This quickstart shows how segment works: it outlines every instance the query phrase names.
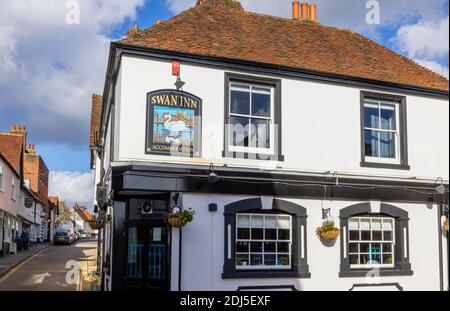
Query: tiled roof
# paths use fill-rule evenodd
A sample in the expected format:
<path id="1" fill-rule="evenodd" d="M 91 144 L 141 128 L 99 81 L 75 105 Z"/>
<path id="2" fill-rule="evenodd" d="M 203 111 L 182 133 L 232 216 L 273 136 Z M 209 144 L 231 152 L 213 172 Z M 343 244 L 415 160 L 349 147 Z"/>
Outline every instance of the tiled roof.
<path id="1" fill-rule="evenodd" d="M 91 149 L 95 147 L 95 132 L 99 132 L 101 123 L 101 117 L 103 100 L 102 96 L 94 94 L 92 96 L 91 121 L 90 128 L 89 145 Z"/>
<path id="2" fill-rule="evenodd" d="M 88 222 L 89 221 L 93 221 L 94 219 L 94 217 L 88 212 L 86 207 L 78 205 L 76 205 L 75 204 L 74 209 L 83 220 L 84 221 Z"/>
<path id="3" fill-rule="evenodd" d="M 313 71 L 335 75 L 379 81 L 448 92 L 450 82 L 443 77 L 392 51 L 352 31 L 328 27 L 315 22 L 294 20 L 260 14 L 245 12 L 236 0 L 200 0 L 196 6 L 166 21 L 144 30 L 135 32 L 118 43 L 123 44 L 205 56 L 247 61 Z"/>
<path id="4" fill-rule="evenodd" d="M 3 155 L 9 162 L 14 168 L 19 175 L 21 174 L 20 170 L 20 164 L 23 147 L 23 136 L 7 133 L 0 133 L 0 151 Z"/>

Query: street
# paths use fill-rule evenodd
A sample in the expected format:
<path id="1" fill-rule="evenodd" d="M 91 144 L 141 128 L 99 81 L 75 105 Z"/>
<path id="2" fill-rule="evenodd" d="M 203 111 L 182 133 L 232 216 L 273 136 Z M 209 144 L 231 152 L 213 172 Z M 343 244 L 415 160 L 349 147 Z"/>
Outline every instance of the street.
<path id="1" fill-rule="evenodd" d="M 89 240 L 82 240 L 68 246 L 52 246 L 35 255 L 13 269 L 0 280 L 0 291 L 66 291 L 89 290 L 88 286 L 80 284 L 80 279 L 79 274 L 86 273 L 89 266 L 89 272 L 95 270 L 96 249 L 97 241 Z"/>

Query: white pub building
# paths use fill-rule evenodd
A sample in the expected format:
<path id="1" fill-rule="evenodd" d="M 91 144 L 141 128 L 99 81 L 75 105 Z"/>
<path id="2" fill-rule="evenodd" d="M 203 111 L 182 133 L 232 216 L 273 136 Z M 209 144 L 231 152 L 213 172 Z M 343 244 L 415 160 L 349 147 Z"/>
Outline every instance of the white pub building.
<path id="1" fill-rule="evenodd" d="M 112 42 L 103 97 L 95 96 L 91 131 L 92 165 L 96 172 L 96 208 L 105 222 L 101 242 L 103 287 L 107 290 L 265 290 L 432 290 L 448 290 L 448 239 L 445 222 L 448 230 L 449 128 L 449 80 L 351 31 L 329 27 L 318 22 L 316 6 L 293 1 L 292 19 L 246 12 L 237 0 L 199 0 L 193 8 L 144 30 L 134 26 L 123 40 Z M 167 213 L 189 215 L 190 208 L 195 212 L 192 221 L 169 225 Z"/>

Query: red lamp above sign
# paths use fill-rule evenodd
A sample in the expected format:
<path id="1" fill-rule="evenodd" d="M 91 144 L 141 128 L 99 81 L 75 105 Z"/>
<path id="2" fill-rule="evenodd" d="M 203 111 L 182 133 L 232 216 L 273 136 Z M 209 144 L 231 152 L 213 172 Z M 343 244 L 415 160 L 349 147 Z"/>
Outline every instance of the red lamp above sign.
<path id="1" fill-rule="evenodd" d="M 172 75 L 175 76 L 180 76 L 180 62 L 178 61 L 172 61 Z"/>

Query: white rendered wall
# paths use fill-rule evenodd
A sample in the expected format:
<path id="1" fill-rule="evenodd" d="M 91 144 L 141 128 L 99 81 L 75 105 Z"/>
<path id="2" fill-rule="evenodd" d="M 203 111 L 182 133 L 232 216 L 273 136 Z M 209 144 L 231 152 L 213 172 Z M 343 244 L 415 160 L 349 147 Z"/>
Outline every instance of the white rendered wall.
<path id="1" fill-rule="evenodd" d="M 307 208 L 307 248 L 308 262 L 311 274 L 311 279 L 282 278 L 278 279 L 222 279 L 224 259 L 224 206 L 233 202 L 252 197 L 224 195 L 192 194 L 185 193 L 183 197 L 184 208 L 192 207 L 196 211 L 195 220 L 183 228 L 182 283 L 182 290 L 236 290 L 240 286 L 283 285 L 293 285 L 299 290 L 318 290 L 322 291 L 349 290 L 355 284 L 378 283 L 399 283 L 406 291 L 421 290 L 439 290 L 439 262 L 437 226 L 438 222 L 436 206 L 430 209 L 424 204 L 404 204 L 392 202 L 385 202 L 406 210 L 409 214 L 409 248 L 410 260 L 414 274 L 410 276 L 381 277 L 377 280 L 368 280 L 363 277 L 353 278 L 340 278 L 338 274 L 340 261 L 340 243 L 339 238 L 333 247 L 326 246 L 315 236 L 315 229 L 322 224 L 321 205 L 321 200 L 286 199 Z M 178 229 L 173 233 L 172 257 L 172 290 L 176 289 L 178 282 Z M 324 201 L 324 208 L 330 208 L 339 227 L 339 210 L 361 202 L 349 201 Z M 208 203 L 217 203 L 218 211 L 212 213 L 208 211 Z M 374 287 L 370 290 L 386 290 L 386 287 Z"/>
<path id="2" fill-rule="evenodd" d="M 342 173 L 380 175 L 406 177 L 424 177 L 432 179 L 439 176 L 448 179 L 449 165 L 449 102 L 445 100 L 407 95 L 408 154 L 411 171 L 405 171 L 367 168 L 360 167 L 361 154 L 360 123 L 360 88 L 347 87 L 276 76 L 266 77 L 282 79 L 282 152 L 286 160 L 279 163 L 283 169 L 321 172 L 336 171 Z M 181 77 L 186 83 L 184 90 L 198 96 L 203 99 L 203 108 L 202 159 L 191 159 L 149 155 L 145 155 L 146 109 L 146 96 L 148 92 L 160 89 L 174 88 L 175 79 L 171 74 L 171 62 L 152 59 L 123 56 L 116 94 L 116 129 L 120 138 L 114 149 L 119 151 L 117 161 L 154 161 L 205 164 L 213 162 L 219 165 L 225 163 L 233 165 L 258 167 L 268 162 L 254 160 L 222 159 L 223 141 L 224 105 L 224 73 L 229 71 L 217 68 L 181 63 Z M 249 74 L 245 72 L 237 72 L 241 74 Z"/>

